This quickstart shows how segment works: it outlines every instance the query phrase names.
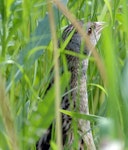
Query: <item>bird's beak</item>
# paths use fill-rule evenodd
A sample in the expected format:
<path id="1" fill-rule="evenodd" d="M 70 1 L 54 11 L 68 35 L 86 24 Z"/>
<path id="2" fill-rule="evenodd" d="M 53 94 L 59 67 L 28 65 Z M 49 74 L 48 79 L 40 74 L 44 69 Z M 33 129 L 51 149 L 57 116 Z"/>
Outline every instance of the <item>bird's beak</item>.
<path id="1" fill-rule="evenodd" d="M 106 22 L 95 22 L 96 27 L 96 31 L 97 33 L 101 33 L 101 32 L 103 29 L 104 28 L 108 25 L 107 24 Z"/>

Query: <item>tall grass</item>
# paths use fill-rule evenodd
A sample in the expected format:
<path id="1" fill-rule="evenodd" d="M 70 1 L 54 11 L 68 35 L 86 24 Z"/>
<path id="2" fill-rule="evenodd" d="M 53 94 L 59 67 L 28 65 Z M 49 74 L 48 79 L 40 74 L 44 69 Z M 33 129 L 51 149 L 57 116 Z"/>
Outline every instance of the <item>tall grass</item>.
<path id="1" fill-rule="evenodd" d="M 42 0 L 28 0 L 24 1 L 18 0 L 0 0 L 0 149 L 9 150 L 20 149 L 18 150 L 29 149 L 35 150 L 35 143 L 48 127 L 55 117 L 55 95 L 57 83 L 45 94 L 47 88 L 53 75 L 50 71 L 55 64 L 53 60 L 53 43 L 51 40 L 51 30 L 50 28 L 52 25 L 47 14 L 48 10 L 48 1 Z M 61 35 L 64 27 L 70 22 L 74 22 L 75 18 L 80 19 L 84 19 L 84 21 L 104 21 L 108 24 L 104 30 L 96 48 L 90 58 L 88 70 L 88 94 L 90 115 L 84 115 L 74 112 L 68 112 L 61 110 L 61 112 L 69 114 L 73 117 L 74 121 L 80 118 L 86 119 L 91 121 L 93 134 L 96 146 L 99 147 L 104 141 L 111 142 L 118 140 L 124 144 L 124 149 L 128 149 L 128 131 L 127 133 L 128 120 L 127 116 L 128 112 L 128 91 L 128 43 L 127 45 L 128 38 L 128 16 L 128 2 L 124 0 L 86 0 L 88 1 L 80 0 L 61 1 L 69 10 L 72 15 L 70 16 L 59 6 L 56 0 L 53 1 L 54 21 L 56 26 L 58 39 Z M 68 85 L 70 77 L 70 72 L 66 71 L 60 78 L 60 94 L 64 93 L 65 88 Z M 57 55 L 63 55 L 64 66 L 67 68 L 64 55 L 67 51 L 60 50 Z M 53 149 L 56 149 L 57 145 L 53 141 L 52 145 Z M 74 150 L 75 148 L 76 144 L 74 144 Z"/>

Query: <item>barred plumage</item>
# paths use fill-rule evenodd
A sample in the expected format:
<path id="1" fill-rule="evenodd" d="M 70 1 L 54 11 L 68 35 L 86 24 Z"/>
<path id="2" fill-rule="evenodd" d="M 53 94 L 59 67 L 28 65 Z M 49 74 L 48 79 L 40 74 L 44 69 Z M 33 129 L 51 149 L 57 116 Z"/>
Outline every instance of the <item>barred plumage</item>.
<path id="1" fill-rule="evenodd" d="M 65 94 L 67 92 L 62 98 L 62 104 L 61 102 L 62 109 L 69 110 L 78 110 L 79 112 L 88 114 L 89 113 L 88 104 L 88 99 L 86 85 L 86 73 L 88 65 L 88 59 L 81 60 L 77 57 L 69 55 L 65 56 L 67 57 L 68 68 L 71 73 L 71 77 L 69 86 L 71 91 L 68 93 L 66 88 Z M 90 130 L 90 122 L 81 119 L 78 121 L 78 125 L 80 130 L 78 131 L 81 136 L 81 138 L 80 145 L 78 149 L 82 150 L 83 149 L 84 142 L 89 150 L 88 146 L 89 147 L 91 147 L 90 150 L 95 150 L 95 147 L 91 132 L 86 133 L 86 135 L 82 136 L 83 133 Z M 73 134 L 71 130 L 71 128 L 72 118 L 64 114 L 62 114 L 62 127 L 63 145 L 65 145 L 66 141 L 69 143 L 71 147 L 73 140 Z M 93 23 L 90 22 L 86 24 L 86 29 L 85 31 L 90 40 L 94 46 L 95 46 L 100 37 L 100 32 L 102 28 L 102 23 L 98 22 Z M 74 31 L 73 35 L 66 47 L 67 50 L 70 50 L 80 54 L 81 51 L 81 37 L 77 31 Z M 52 128 L 52 124 L 51 124 L 48 130 L 38 142 L 37 145 L 37 150 L 46 150 L 50 149 L 50 144 Z M 69 25 L 64 31 L 62 37 L 62 41 L 65 41 L 68 36 L 74 28 L 73 25 Z M 83 53 L 89 56 L 91 52 L 92 51 L 87 50 L 86 46 L 84 46 Z M 80 21 L 80 25 L 83 27 L 84 25 L 82 21 Z M 80 78 L 79 82 L 78 83 L 78 78 Z M 77 98 L 78 96 L 79 94 L 79 99 Z M 68 137 L 68 141 L 67 141 L 67 137 Z"/>

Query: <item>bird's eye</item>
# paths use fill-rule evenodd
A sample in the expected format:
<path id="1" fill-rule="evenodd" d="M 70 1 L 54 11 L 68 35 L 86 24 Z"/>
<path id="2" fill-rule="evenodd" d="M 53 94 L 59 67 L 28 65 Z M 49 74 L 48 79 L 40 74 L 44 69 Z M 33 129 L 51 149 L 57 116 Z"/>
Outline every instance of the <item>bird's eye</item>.
<path id="1" fill-rule="evenodd" d="M 89 36 L 92 32 L 92 30 L 91 26 L 88 30 L 88 34 Z"/>

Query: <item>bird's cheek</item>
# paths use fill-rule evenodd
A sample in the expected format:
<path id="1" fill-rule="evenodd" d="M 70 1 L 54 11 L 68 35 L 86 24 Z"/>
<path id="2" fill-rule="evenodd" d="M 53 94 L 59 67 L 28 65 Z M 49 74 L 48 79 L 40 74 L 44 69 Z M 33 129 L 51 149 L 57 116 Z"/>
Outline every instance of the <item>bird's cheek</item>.
<path id="1" fill-rule="evenodd" d="M 90 40 L 91 44 L 94 46 L 95 46 L 99 38 L 93 37 L 91 35 Z"/>

